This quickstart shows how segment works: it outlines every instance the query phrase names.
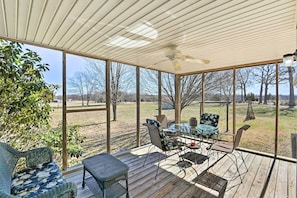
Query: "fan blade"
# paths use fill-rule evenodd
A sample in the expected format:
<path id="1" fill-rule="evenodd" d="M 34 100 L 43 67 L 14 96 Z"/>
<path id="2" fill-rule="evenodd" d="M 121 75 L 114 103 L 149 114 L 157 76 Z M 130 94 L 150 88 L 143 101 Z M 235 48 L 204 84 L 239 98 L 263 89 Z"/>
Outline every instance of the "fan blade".
<path id="1" fill-rule="evenodd" d="M 198 59 L 188 55 L 184 55 L 182 60 L 185 61 L 197 63 L 202 64 L 207 64 L 211 61 L 203 59 Z"/>
<path id="2" fill-rule="evenodd" d="M 174 66 L 176 71 L 177 71 L 181 70 L 181 66 L 179 62 L 177 60 L 173 60 L 171 61 L 173 65 Z"/>
<path id="3" fill-rule="evenodd" d="M 149 69 L 163 62 L 169 61 L 167 60 L 169 59 L 166 59 L 162 60 L 153 64 L 146 67 L 146 69 Z"/>

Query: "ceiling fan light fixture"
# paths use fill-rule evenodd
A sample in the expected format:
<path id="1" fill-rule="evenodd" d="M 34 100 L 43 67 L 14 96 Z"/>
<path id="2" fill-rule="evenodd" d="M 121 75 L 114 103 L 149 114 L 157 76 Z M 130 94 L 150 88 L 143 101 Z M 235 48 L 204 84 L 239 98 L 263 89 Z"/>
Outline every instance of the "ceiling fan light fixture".
<path id="1" fill-rule="evenodd" d="M 294 54 L 286 54 L 284 55 L 283 56 L 283 62 L 284 66 L 289 67 L 291 67 L 293 65 L 294 59 Z"/>
<path id="2" fill-rule="evenodd" d="M 294 60 L 297 56 L 297 50 L 296 48 L 295 52 L 294 52 L 291 54 L 287 54 L 283 55 L 283 62 L 284 66 L 289 67 L 293 66 Z"/>

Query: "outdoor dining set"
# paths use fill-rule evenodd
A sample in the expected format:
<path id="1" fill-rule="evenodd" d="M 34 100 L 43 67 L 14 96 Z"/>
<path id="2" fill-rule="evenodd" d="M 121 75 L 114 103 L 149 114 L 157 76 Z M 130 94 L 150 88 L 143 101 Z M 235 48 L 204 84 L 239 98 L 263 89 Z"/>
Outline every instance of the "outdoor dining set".
<path id="1" fill-rule="evenodd" d="M 192 118 L 187 122 L 177 124 L 168 122 L 166 116 L 162 115 L 158 116 L 156 120 L 152 119 L 146 119 L 146 121 L 143 125 L 147 126 L 151 141 L 151 145 L 159 148 L 165 155 L 165 159 L 169 156 L 166 154 L 170 151 L 176 150 L 179 156 L 178 166 L 182 166 L 182 168 L 187 168 L 193 166 L 188 162 L 190 161 L 196 164 L 201 164 L 206 160 L 208 160 L 208 168 L 201 174 L 205 175 L 212 174 L 206 171 L 211 166 L 209 163 L 209 158 L 212 152 L 221 152 L 224 156 L 228 156 L 234 163 L 238 174 L 233 177 L 232 180 L 238 177 L 240 178 L 240 182 L 242 183 L 242 173 L 240 173 L 237 157 L 240 157 L 246 170 L 244 173 L 248 171 L 248 170 L 241 152 L 239 152 L 239 155 L 235 155 L 233 151 L 239 146 L 239 142 L 243 132 L 249 128 L 249 125 L 245 125 L 239 128 L 234 136 L 232 143 L 227 143 L 219 140 L 219 132 L 218 127 L 219 115 L 206 113 L 202 113 L 199 125 L 196 118 Z M 207 146 L 203 148 L 207 150 L 207 155 L 201 155 L 191 151 L 199 150 L 202 154 L 202 143 Z M 227 180 L 223 179 L 225 185 L 220 190 L 220 197 L 223 197 L 227 184 Z M 158 168 L 155 177 L 156 180 L 157 178 L 161 160 L 159 158 L 158 163 Z M 149 147 L 144 164 L 144 166 L 149 156 L 151 147 Z M 208 183 L 207 179 L 205 180 L 200 178 L 197 183 Z M 187 152 L 188 148 L 192 150 Z"/>
<path id="2" fill-rule="evenodd" d="M 157 119 L 146 119 L 146 121 L 143 125 L 147 127 L 151 142 L 148 148 L 148 153 L 144 155 L 143 166 L 146 165 L 152 149 L 156 147 L 160 150 L 158 160 L 158 165 L 155 177 L 156 181 L 162 160 L 162 156 L 166 158 L 173 155 L 178 154 L 179 159 L 176 165 L 185 172 L 192 164 L 203 164 L 205 160 L 209 160 L 209 154 L 203 156 L 201 151 L 202 145 L 206 145 L 205 149 L 209 151 L 216 151 L 224 153 L 224 155 L 231 155 L 235 158 L 234 162 L 242 184 L 241 172 L 240 174 L 237 162 L 237 156 L 233 155 L 234 149 L 238 146 L 243 130 L 246 130 L 251 126 L 247 125 L 239 128 L 235 136 L 233 144 L 225 144 L 218 141 L 219 132 L 218 127 L 219 115 L 206 113 L 201 115 L 201 118 L 198 124 L 197 118 L 191 118 L 189 122 L 176 124 L 168 122 L 167 117 L 163 115 L 156 116 Z M 90 157 L 83 160 L 84 169 L 83 170 L 83 187 L 87 184 L 91 191 L 96 195 L 102 195 L 102 197 L 115 197 L 125 194 L 129 198 L 128 177 L 129 166 L 107 153 L 100 154 Z M 195 178 L 195 182 L 211 188 L 219 192 L 219 197 L 223 197 L 226 189 L 228 181 L 209 172 L 204 171 Z M 85 179 L 85 173 L 89 173 L 93 176 Z M 126 184 L 122 185 L 117 182 L 120 180 L 124 180 Z M 171 151 L 177 151 L 172 155 L 167 155 Z M 200 150 L 200 155 L 195 151 Z M 244 163 L 245 163 L 242 155 L 240 155 Z M 210 178 L 214 178 L 216 181 L 210 180 Z M 191 152 L 187 152 L 189 148 Z M 245 164 L 246 170 L 247 172 L 247 167 Z"/>

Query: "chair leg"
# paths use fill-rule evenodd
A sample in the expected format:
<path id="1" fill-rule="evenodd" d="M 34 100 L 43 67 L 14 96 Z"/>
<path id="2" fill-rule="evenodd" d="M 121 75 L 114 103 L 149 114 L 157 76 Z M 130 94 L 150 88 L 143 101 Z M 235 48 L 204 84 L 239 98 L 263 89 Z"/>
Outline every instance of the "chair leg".
<path id="1" fill-rule="evenodd" d="M 231 159 L 234 164 L 235 164 L 238 175 L 240 178 L 241 183 L 243 183 L 241 175 L 239 170 L 237 157 L 232 153 L 231 154 L 233 155 L 234 159 L 229 155 L 226 156 L 229 156 L 230 160 Z M 235 178 L 236 177 L 232 178 L 235 179 Z"/>
<path id="2" fill-rule="evenodd" d="M 150 154 L 150 150 L 152 146 L 151 144 L 148 149 L 148 150 L 145 160 L 143 164 L 143 168 L 144 167 L 147 160 Z"/>
<path id="3" fill-rule="evenodd" d="M 155 177 L 155 181 L 157 178 L 158 173 L 160 166 L 161 159 L 160 161 L 160 159 L 161 153 L 159 153 L 158 160 L 158 164 L 157 171 Z"/>
<path id="4" fill-rule="evenodd" d="M 239 152 L 240 154 L 244 165 L 246 169 L 246 172 L 248 172 L 248 168 L 244 159 L 243 154 L 240 150 Z"/>

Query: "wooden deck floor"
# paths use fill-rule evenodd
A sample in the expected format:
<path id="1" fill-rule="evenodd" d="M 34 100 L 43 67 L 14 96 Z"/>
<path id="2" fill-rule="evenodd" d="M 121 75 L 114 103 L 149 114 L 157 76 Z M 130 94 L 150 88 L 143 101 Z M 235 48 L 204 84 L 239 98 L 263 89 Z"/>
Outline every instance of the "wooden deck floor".
<path id="1" fill-rule="evenodd" d="M 208 170 L 208 160 L 202 160 L 188 168 L 183 171 L 176 164 L 178 161 L 178 155 L 176 154 L 171 156 L 165 160 L 161 159 L 160 167 L 157 179 L 154 178 L 157 170 L 159 152 L 156 148 L 149 157 L 145 167 L 143 163 L 149 147 L 145 146 L 137 149 L 132 150 L 124 154 L 115 156 L 129 166 L 129 193 L 130 197 L 144 198 L 149 197 L 166 197 L 170 198 L 177 197 L 217 197 L 219 194 L 214 186 L 208 186 L 197 183 L 197 178 L 207 171 L 213 178 L 205 178 L 209 181 L 228 181 L 228 185 L 224 193 L 224 197 L 269 197 L 273 197 L 277 198 L 288 197 L 296 198 L 296 163 L 292 163 L 281 160 L 275 160 L 271 158 L 244 152 L 242 152 L 248 168 L 248 172 L 242 174 L 243 183 L 240 183 L 240 178 L 236 174 L 236 168 L 229 157 L 220 155 L 210 155 L 209 162 L 210 167 Z M 83 190 L 81 186 L 82 178 L 82 168 L 65 173 L 66 180 L 76 183 L 78 190 L 78 197 L 82 198 L 87 197 L 95 197 L 86 186 Z M 240 172 L 245 172 L 245 168 L 241 160 L 239 160 Z M 205 149 L 194 151 L 200 154 L 207 155 L 207 150 Z M 239 152 L 235 152 L 237 156 Z"/>

